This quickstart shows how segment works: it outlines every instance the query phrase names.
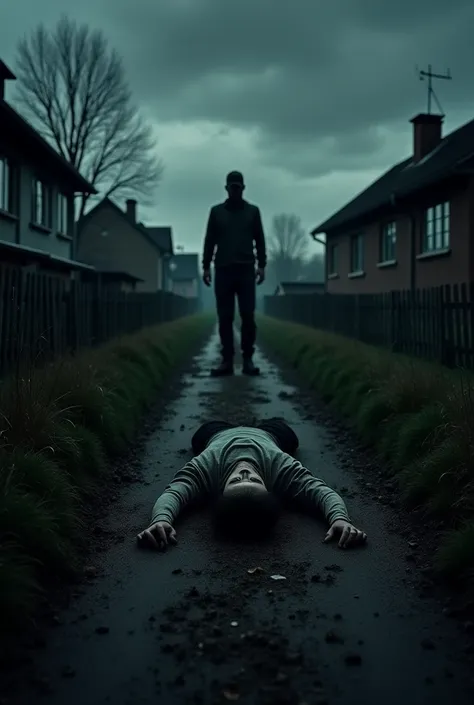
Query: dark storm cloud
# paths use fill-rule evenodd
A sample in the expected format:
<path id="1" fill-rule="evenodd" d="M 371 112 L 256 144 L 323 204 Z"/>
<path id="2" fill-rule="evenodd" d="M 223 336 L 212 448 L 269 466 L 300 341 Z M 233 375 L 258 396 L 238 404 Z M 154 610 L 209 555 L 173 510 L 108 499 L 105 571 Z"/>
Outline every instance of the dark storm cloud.
<path id="1" fill-rule="evenodd" d="M 209 121 L 256 130 L 258 145 L 268 164 L 285 164 L 295 173 L 302 175 L 325 173 L 327 159 L 340 168 L 354 169 L 359 155 L 361 169 L 382 160 L 394 138 L 409 136 L 408 118 L 426 107 L 426 85 L 418 81 L 415 70 L 416 63 L 425 68 L 430 61 L 438 72 L 451 67 L 455 80 L 436 87 L 447 116 L 474 103 L 474 87 L 472 83 L 474 0 L 399 0 L 393 3 L 380 0 L 140 0 L 83 0 L 82 4 L 70 8 L 70 15 L 104 30 L 113 45 L 122 53 L 135 94 L 150 117 L 157 121 Z M 19 0 L 1 10 L 0 35 L 3 51 L 10 54 L 17 38 L 42 20 L 51 26 L 65 10 L 58 0 L 43 0 L 40 13 L 34 0 Z M 391 127 L 393 135 L 379 133 L 379 126 Z M 319 156 L 312 172 L 310 166 L 312 155 Z"/>
<path id="2" fill-rule="evenodd" d="M 444 105 L 460 105 L 474 98 L 474 86 L 469 85 L 473 57 L 472 28 L 474 21 L 474 1 L 462 0 L 448 3 L 440 0 L 402 0 L 393 4 L 376 0 L 342 0 L 338 2 L 254 0 L 227 3 L 220 0 L 144 0 L 134 5 L 125 0 L 115 1 L 111 29 L 127 33 L 129 45 L 124 44 L 136 87 L 142 97 L 152 104 L 158 119 L 209 119 L 237 125 L 260 128 L 268 139 L 319 138 L 351 132 L 385 123 L 405 127 L 405 121 L 425 107 L 424 85 L 419 83 L 414 69 L 417 63 L 424 67 L 431 61 L 438 72 L 450 65 L 457 80 L 439 89 Z M 364 154 L 371 151 L 371 144 L 364 144 Z M 378 140 L 373 140 L 372 149 L 378 148 Z"/>

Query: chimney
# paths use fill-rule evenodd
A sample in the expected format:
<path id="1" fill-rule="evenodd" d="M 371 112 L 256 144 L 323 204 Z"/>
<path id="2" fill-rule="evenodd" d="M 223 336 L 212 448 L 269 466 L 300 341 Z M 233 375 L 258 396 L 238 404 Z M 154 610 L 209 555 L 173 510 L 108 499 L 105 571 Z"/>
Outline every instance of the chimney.
<path id="1" fill-rule="evenodd" d="M 411 121 L 413 125 L 413 151 L 414 163 L 417 163 L 436 148 L 442 140 L 442 130 L 443 116 L 439 115 L 421 113 L 414 117 Z"/>
<path id="2" fill-rule="evenodd" d="M 134 199 L 128 199 L 126 202 L 126 210 L 127 216 L 131 222 L 135 224 L 136 222 L 136 211 L 137 201 Z"/>
<path id="3" fill-rule="evenodd" d="M 4 62 L 0 59 L 0 100 L 4 100 L 5 96 L 5 80 L 16 80 L 16 77 Z"/>

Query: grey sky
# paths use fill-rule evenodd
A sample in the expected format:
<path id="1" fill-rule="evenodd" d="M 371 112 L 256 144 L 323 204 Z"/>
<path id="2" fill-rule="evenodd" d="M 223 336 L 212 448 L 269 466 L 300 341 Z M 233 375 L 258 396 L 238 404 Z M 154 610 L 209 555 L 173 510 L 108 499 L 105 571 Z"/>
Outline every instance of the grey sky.
<path id="1" fill-rule="evenodd" d="M 474 7 L 472 0 L 399 0 L 394 4 L 375 0 L 257 0 L 234 2 L 215 0 L 85 0 L 70 7 L 69 15 L 102 29 L 122 55 L 138 102 L 156 129 L 166 170 L 155 208 L 142 209 L 140 216 L 150 223 L 173 225 L 176 243 L 193 250 L 199 249 L 209 206 L 223 198 L 224 173 L 234 168 L 243 170 L 248 184 L 247 197 L 260 205 L 267 226 L 276 212 L 289 211 L 299 214 L 308 230 L 336 210 L 384 169 L 408 154 L 411 147 L 410 117 L 426 108 L 426 84 L 418 80 L 414 67 L 426 68 L 430 62 L 438 73 L 450 68 L 455 80 L 437 83 L 435 87 L 446 115 L 446 131 L 474 117 L 473 45 Z M 54 24 L 66 7 L 58 0 L 17 0 L 0 8 L 0 44 L 3 60 L 13 64 L 16 40 L 39 22 Z"/>

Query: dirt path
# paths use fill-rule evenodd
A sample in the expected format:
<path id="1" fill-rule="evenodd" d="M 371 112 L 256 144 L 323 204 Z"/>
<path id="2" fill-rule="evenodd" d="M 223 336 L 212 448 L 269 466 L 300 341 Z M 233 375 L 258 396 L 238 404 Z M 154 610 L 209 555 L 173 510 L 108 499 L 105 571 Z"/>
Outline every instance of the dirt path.
<path id="1" fill-rule="evenodd" d="M 160 429 L 149 439 L 143 461 L 143 481 L 132 485 L 104 520 L 104 528 L 126 538 L 100 555 L 89 573 L 99 572 L 47 636 L 47 647 L 33 654 L 40 677 L 8 701 L 8 705 L 32 705 L 43 700 L 53 705 L 101 705 L 108 702 L 118 705 L 239 702 L 298 705 L 333 704 L 436 705 L 448 701 L 463 705 L 474 701 L 468 674 L 472 665 L 464 660 L 464 644 L 455 625 L 442 615 L 439 603 L 419 596 L 419 582 L 407 561 L 407 539 L 390 531 L 393 510 L 362 493 L 355 477 L 334 453 L 334 438 L 316 419 L 303 395 L 284 385 L 276 368 L 260 354 L 258 361 L 265 374 L 260 378 L 209 379 L 207 372 L 218 342 L 213 338 L 196 360 L 180 397 L 172 405 Z M 251 417 L 284 416 L 295 428 L 301 439 L 300 460 L 345 494 L 353 519 L 368 532 L 370 541 L 366 549 L 347 553 L 321 543 L 325 528 L 305 517 L 288 515 L 281 521 L 276 538 L 266 545 L 232 546 L 216 542 L 211 534 L 207 514 L 190 516 L 178 528 L 179 546 L 163 556 L 136 551 L 133 536 L 147 524 L 152 504 L 180 463 L 187 459 L 191 432 L 201 420 L 220 415 L 242 423 Z"/>

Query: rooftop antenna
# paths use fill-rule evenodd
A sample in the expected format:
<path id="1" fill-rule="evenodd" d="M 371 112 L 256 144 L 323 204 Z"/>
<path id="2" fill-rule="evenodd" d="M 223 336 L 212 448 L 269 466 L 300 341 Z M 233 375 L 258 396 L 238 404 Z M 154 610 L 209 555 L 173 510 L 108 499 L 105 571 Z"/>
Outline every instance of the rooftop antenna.
<path id="1" fill-rule="evenodd" d="M 432 100 L 434 100 L 442 116 L 445 117 L 439 101 L 434 91 L 432 83 L 433 79 L 452 80 L 449 68 L 445 74 L 437 74 L 432 71 L 432 66 L 428 64 L 428 70 L 417 70 L 420 81 L 428 80 L 427 112 L 427 114 L 431 114 L 431 110 Z"/>

